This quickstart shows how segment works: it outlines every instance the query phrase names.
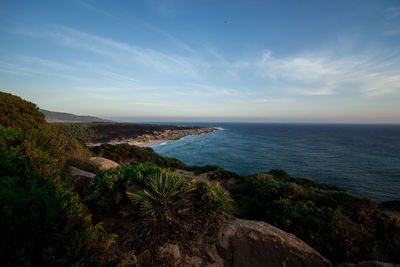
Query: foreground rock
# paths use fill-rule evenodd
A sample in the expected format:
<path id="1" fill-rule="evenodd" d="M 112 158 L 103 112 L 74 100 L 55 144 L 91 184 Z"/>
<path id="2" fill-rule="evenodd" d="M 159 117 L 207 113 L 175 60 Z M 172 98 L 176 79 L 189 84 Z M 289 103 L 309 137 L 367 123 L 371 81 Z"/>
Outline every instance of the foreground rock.
<path id="1" fill-rule="evenodd" d="M 365 262 L 360 262 L 355 264 L 351 263 L 343 263 L 336 266 L 337 267 L 400 267 L 400 265 L 398 264 L 391 263 L 387 263 L 376 261 L 363 261 Z"/>
<path id="2" fill-rule="evenodd" d="M 105 158 L 99 157 L 93 157 L 89 160 L 94 164 L 102 171 L 107 170 L 111 168 L 115 168 L 121 165 L 119 165 L 119 164 L 114 161 Z"/>
<path id="3" fill-rule="evenodd" d="M 224 224 L 218 233 L 217 246 L 219 253 L 225 260 L 226 266 L 243 266 L 262 267 L 266 266 L 270 267 L 295 266 L 306 266 L 310 267 L 317 266 L 332 266 L 329 260 L 323 257 L 315 250 L 293 235 L 285 232 L 264 222 L 236 219 Z"/>

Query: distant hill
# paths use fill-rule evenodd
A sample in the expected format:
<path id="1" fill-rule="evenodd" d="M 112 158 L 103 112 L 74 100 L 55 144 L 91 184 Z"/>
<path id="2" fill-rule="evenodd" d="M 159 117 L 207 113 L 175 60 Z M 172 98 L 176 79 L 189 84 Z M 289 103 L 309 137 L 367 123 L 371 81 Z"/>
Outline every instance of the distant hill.
<path id="1" fill-rule="evenodd" d="M 41 109 L 38 110 L 43 113 L 45 116 L 46 121 L 51 122 L 110 122 L 110 120 L 107 120 L 100 118 L 92 116 L 84 116 L 76 115 L 69 113 L 57 112 Z"/>

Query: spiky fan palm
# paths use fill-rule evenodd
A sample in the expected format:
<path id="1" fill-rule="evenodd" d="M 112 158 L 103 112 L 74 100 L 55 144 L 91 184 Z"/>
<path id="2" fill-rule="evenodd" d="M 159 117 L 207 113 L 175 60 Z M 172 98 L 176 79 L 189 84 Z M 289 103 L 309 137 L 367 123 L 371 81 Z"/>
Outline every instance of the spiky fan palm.
<path id="1" fill-rule="evenodd" d="M 169 173 L 158 173 L 144 179 L 144 183 L 142 186 L 134 185 L 129 186 L 127 190 L 127 196 L 143 215 L 151 216 L 153 219 L 160 220 L 173 220 L 173 208 L 183 205 L 190 194 L 195 188 L 194 184 L 182 177 Z"/>

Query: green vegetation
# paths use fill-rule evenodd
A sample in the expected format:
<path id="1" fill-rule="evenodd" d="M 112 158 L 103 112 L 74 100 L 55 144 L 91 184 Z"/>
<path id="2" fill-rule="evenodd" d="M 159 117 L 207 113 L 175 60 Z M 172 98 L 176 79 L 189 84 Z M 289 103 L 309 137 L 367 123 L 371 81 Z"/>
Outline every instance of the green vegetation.
<path id="1" fill-rule="evenodd" d="M 117 236 L 104 231 L 101 223 L 92 223 L 91 212 L 98 221 L 108 216 L 116 218 L 119 211 L 129 210 L 133 213 L 124 219 L 136 220 L 138 244 L 149 236 L 154 237 L 151 244 L 160 244 L 172 240 L 178 241 L 186 239 L 211 227 L 217 227 L 221 219 L 236 209 L 241 218 L 262 220 L 296 235 L 333 262 L 375 260 L 400 263 L 400 222 L 380 213 L 374 201 L 356 196 L 338 188 L 320 184 L 303 178 L 295 178 L 280 170 L 273 170 L 268 173 L 243 176 L 216 166 L 188 166 L 177 159 L 161 157 L 151 149 L 126 145 L 103 145 L 91 148 L 91 153 L 120 162 L 124 166 L 100 172 L 88 160 L 90 154 L 77 140 L 65 136 L 62 131 L 71 137 L 80 136 L 80 142 L 91 138 L 92 133 L 86 124 L 56 124 L 58 128 L 45 122 L 44 118 L 35 105 L 12 95 L 0 92 L 0 237 L 0 255 L 4 266 L 123 266 L 134 259 L 130 253 L 117 257 L 111 247 Z M 98 174 L 91 181 L 83 204 L 65 173 L 70 164 Z M 230 190 L 230 194 L 218 184 L 196 182 L 174 174 L 171 169 L 192 170 L 196 175 L 207 171 L 209 179 L 218 182 Z"/>
<path id="2" fill-rule="evenodd" d="M 194 167 L 186 165 L 175 159 L 161 157 L 150 148 L 141 148 L 125 144 L 116 146 L 104 145 L 92 148 L 93 152 L 113 159 L 120 162 L 135 164 L 139 162 L 148 162 L 163 168 L 176 168 L 193 171 L 197 174 L 209 171 L 208 178 L 223 183 L 229 180 L 235 180 L 235 185 L 228 187 L 235 201 L 238 208 L 239 217 L 256 220 L 262 220 L 282 229 L 294 234 L 334 262 L 370 260 L 378 260 L 400 262 L 400 228 L 400 224 L 378 211 L 375 201 L 349 194 L 344 190 L 317 183 L 307 179 L 290 177 L 284 170 L 273 170 L 266 174 L 242 176 L 215 166 Z"/>
<path id="3" fill-rule="evenodd" d="M 207 183 L 197 183 L 151 164 L 138 164 L 131 167 L 123 166 L 100 173 L 92 180 L 87 197 L 89 207 L 95 209 L 97 214 L 114 213 L 123 207 L 130 206 L 145 223 L 151 222 L 151 227 L 157 235 L 172 238 L 187 236 L 206 228 L 210 224 L 215 227 L 223 214 L 228 214 L 232 212 L 233 201 L 228 193 L 218 186 Z"/>
<path id="4" fill-rule="evenodd" d="M 25 101 L 24 101 L 19 97 L 11 95 L 6 93 L 0 92 L 0 109 L 1 113 L 0 120 L 0 125 L 4 127 L 11 127 L 17 129 L 27 129 L 36 127 L 37 125 L 41 125 L 45 123 L 45 118 L 43 114 L 39 112 L 35 104 Z"/>
<path id="5" fill-rule="evenodd" d="M 94 131 L 89 127 L 90 123 L 52 123 L 52 124 L 63 132 L 63 134 L 69 138 L 74 138 L 83 143 L 89 142 L 93 139 L 94 135 Z"/>
<path id="6" fill-rule="evenodd" d="M 217 170 L 224 170 L 217 166 L 208 165 L 204 166 L 189 166 L 175 158 L 163 157 L 156 153 L 152 148 L 148 147 L 143 147 L 133 146 L 126 144 L 111 145 L 109 144 L 102 144 L 102 145 L 89 148 L 95 155 L 107 158 L 113 160 L 122 164 L 127 164 L 150 163 L 163 168 L 181 169 L 185 170 L 192 171 L 197 175 L 205 172 L 209 172 Z"/>
<path id="7" fill-rule="evenodd" d="M 128 186 L 126 194 L 133 204 L 133 205 L 142 215 L 150 217 L 150 219 L 155 221 L 159 224 L 174 222 L 174 216 L 179 209 L 186 204 L 189 199 L 190 195 L 195 189 L 194 183 L 187 180 L 186 178 L 166 172 L 166 173 L 160 172 L 146 177 L 140 182 L 132 183 Z"/>
<path id="8" fill-rule="evenodd" d="M 240 217 L 257 220 L 263 220 L 286 231 L 291 232 L 317 250 L 323 255 L 335 262 L 371 260 L 380 260 L 390 262 L 400 262 L 400 223 L 379 212 L 375 202 L 370 199 L 358 197 L 337 188 L 324 185 L 302 178 L 293 178 L 283 171 L 275 170 L 267 174 L 261 174 L 239 177 L 236 186 L 230 191 L 238 206 Z"/>
<path id="9" fill-rule="evenodd" d="M 166 158 L 161 156 L 154 152 L 153 148 L 147 147 L 143 147 L 133 146 L 126 144 L 111 145 L 109 144 L 102 144 L 102 145 L 89 148 L 96 155 L 110 159 L 124 164 L 135 163 L 152 163 L 160 167 L 165 168 L 185 168 L 186 166 L 184 163 L 174 158 Z"/>
<path id="10" fill-rule="evenodd" d="M 24 101 L 18 97 L 0 92 L 0 204 L 0 254 L 3 266 L 114 266 L 124 259 L 113 257 L 109 250 L 115 236 L 103 231 L 101 224 L 93 224 L 87 209 L 80 201 L 79 197 L 68 180 L 62 176 L 62 170 L 70 158 L 75 157 L 81 160 L 89 154 L 76 141 L 68 139 L 52 126 L 46 123 L 43 117 L 34 104 Z"/>

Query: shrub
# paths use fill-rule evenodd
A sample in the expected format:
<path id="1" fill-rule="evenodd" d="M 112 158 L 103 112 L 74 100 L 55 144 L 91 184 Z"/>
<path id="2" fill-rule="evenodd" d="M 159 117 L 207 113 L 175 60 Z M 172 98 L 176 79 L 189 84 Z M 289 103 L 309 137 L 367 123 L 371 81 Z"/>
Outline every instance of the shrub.
<path id="1" fill-rule="evenodd" d="M 234 202 L 229 193 L 221 187 L 219 183 L 215 185 L 214 185 L 210 183 L 206 183 L 205 186 L 205 191 L 203 196 L 203 200 L 207 201 L 209 204 L 210 208 L 214 211 L 220 213 L 218 212 L 232 213 L 233 211 L 233 206 Z"/>
<path id="2" fill-rule="evenodd" d="M 291 232 L 317 250 L 323 255 L 335 262 L 373 260 L 400 262 L 400 223 L 379 212 L 374 201 L 353 195 L 339 189 L 301 178 L 294 178 L 281 171 L 271 171 L 272 178 L 268 176 L 263 177 L 259 175 L 241 176 L 237 181 L 236 186 L 230 191 L 238 206 L 240 217 L 256 220 L 263 220 L 286 231 Z M 391 229 L 389 234 L 386 229 Z"/>
<path id="3" fill-rule="evenodd" d="M 0 127 L 0 164 L 1 168 L 0 177 L 0 214 L 1 256 L 3 262 L 5 266 L 57 265 L 62 266 L 69 266 L 74 264 L 89 265 L 110 265 L 118 260 L 108 255 L 108 248 L 112 244 L 114 236 L 105 233 L 99 225 L 92 225 L 89 214 L 70 185 L 62 180 L 55 158 L 35 146 L 26 139 L 22 131 Z"/>
<path id="4" fill-rule="evenodd" d="M 118 210 L 118 208 L 128 202 L 125 192 L 129 182 L 142 180 L 144 176 L 150 175 L 161 172 L 161 169 L 153 165 L 145 164 L 138 164 L 131 168 L 122 166 L 99 173 L 95 178 L 93 178 L 89 185 L 87 197 L 88 204 L 91 209 L 100 213 L 109 213 Z"/>
<path id="5" fill-rule="evenodd" d="M 168 172 L 159 172 L 159 173 L 143 178 L 143 183 L 132 183 L 127 189 L 126 195 L 131 201 L 134 206 L 142 215 L 150 217 L 151 220 L 159 224 L 162 223 L 176 223 L 175 215 L 181 207 L 187 205 L 190 195 L 195 189 L 193 182 L 189 181 L 185 178 Z"/>
<path id="6" fill-rule="evenodd" d="M 20 97 L 9 94 L 8 93 L 0 92 L 0 125 L 7 127 L 11 127 L 17 129 L 26 129 L 33 128 L 46 122 L 44 115 L 40 112 L 38 108 L 35 104 L 22 100 Z"/>
<path id="7" fill-rule="evenodd" d="M 118 162 L 122 164 L 128 164 L 132 165 L 142 163 L 150 163 L 155 165 L 161 168 L 167 168 L 182 169 L 192 171 L 197 175 L 202 173 L 220 170 L 225 171 L 221 168 L 217 166 L 210 165 L 202 166 L 188 166 L 181 161 L 175 158 L 167 157 L 163 157 L 157 154 L 152 148 L 148 147 L 142 147 L 134 146 L 127 144 L 121 144 L 115 145 L 107 144 L 103 144 L 99 146 L 95 146 L 90 148 L 92 152 L 96 155 L 108 158 Z"/>
<path id="8" fill-rule="evenodd" d="M 69 158 L 68 147 L 74 144 L 59 131 L 44 121 L 44 116 L 38 110 L 35 105 L 8 94 L 0 93 L 0 233 L 0 255 L 3 266 L 114 266 L 123 262 L 111 254 L 109 249 L 115 237 L 104 232 L 100 224 L 92 224 L 91 217 L 87 209 L 82 203 L 70 184 L 62 175 L 61 169 Z M 122 259 L 128 261 L 132 258 L 128 256 Z"/>
<path id="9" fill-rule="evenodd" d="M 155 240 L 179 240 L 184 237 L 188 238 L 202 231 L 208 227 L 217 227 L 219 220 L 223 218 L 222 214 L 230 213 L 233 202 L 228 193 L 223 191 L 219 186 L 203 183 L 196 183 L 184 177 L 175 174 L 166 169 L 162 169 L 152 164 L 140 164 L 130 167 L 121 167 L 101 173 L 91 181 L 88 197 L 89 201 L 89 206 L 100 215 L 109 212 L 114 212 L 120 209 L 125 209 L 128 204 L 133 212 L 144 221 L 140 227 L 144 227 L 140 238 L 155 237 Z"/>

